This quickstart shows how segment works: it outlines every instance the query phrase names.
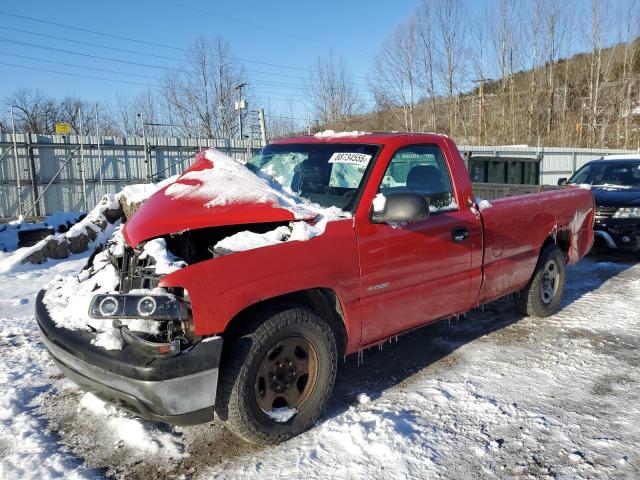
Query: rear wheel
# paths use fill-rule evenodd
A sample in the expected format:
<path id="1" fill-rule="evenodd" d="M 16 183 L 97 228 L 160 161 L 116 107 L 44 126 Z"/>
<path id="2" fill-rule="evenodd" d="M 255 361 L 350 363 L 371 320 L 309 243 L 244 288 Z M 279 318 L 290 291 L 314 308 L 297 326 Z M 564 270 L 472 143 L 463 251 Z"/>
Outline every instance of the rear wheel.
<path id="1" fill-rule="evenodd" d="M 523 314 L 538 317 L 548 317 L 558 310 L 563 295 L 565 283 L 565 265 L 563 253 L 557 245 L 549 245 L 542 250 L 533 276 L 525 288 L 516 294 L 515 303 L 519 311 Z"/>
<path id="2" fill-rule="evenodd" d="M 216 410 L 229 429 L 248 442 L 260 444 L 279 443 L 308 429 L 322 413 L 332 389 L 335 378 L 337 362 L 336 342 L 332 331 L 325 321 L 306 308 L 289 305 L 258 312 L 252 321 L 226 345 L 220 370 L 220 380 Z"/>

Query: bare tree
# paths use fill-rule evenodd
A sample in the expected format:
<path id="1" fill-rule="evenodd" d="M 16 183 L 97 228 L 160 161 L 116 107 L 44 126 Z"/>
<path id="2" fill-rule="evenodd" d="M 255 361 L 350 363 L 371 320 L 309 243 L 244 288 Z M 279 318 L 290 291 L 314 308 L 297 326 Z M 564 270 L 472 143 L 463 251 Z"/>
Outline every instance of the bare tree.
<path id="1" fill-rule="evenodd" d="M 437 95 L 435 77 L 435 69 L 436 53 L 434 45 L 433 20 L 432 3 L 428 0 L 423 0 L 418 10 L 418 46 L 419 68 L 420 72 L 418 79 L 420 85 L 427 95 L 429 103 L 429 123 L 431 130 L 435 131 L 437 129 L 436 118 L 436 99 Z"/>
<path id="2" fill-rule="evenodd" d="M 591 53 L 588 58 L 589 65 L 588 88 L 588 115 L 589 137 L 588 145 L 591 147 L 595 145 L 597 132 L 599 125 L 603 131 L 605 127 L 604 121 L 600 122 L 601 104 L 600 106 L 603 75 L 603 71 L 607 68 L 603 65 L 603 50 L 605 46 L 604 29 L 604 6 L 602 0 L 592 0 L 591 5 L 591 20 L 590 39 Z"/>
<path id="3" fill-rule="evenodd" d="M 48 134 L 53 133 L 55 123 L 58 117 L 57 107 L 54 99 L 45 95 L 38 91 L 34 91 L 26 89 L 21 89 L 5 98 L 5 105 L 8 107 L 13 107 L 16 128 L 21 131 L 39 134 Z"/>
<path id="4" fill-rule="evenodd" d="M 624 53 L 622 63 L 622 69 L 620 81 L 619 97 L 622 99 L 619 110 L 619 117 L 624 121 L 624 132 L 622 135 L 619 130 L 622 122 L 617 122 L 618 130 L 616 135 L 617 143 L 623 138 L 622 146 L 626 149 L 630 146 L 630 122 L 633 116 L 633 104 L 632 95 L 634 83 L 639 92 L 638 81 L 634 82 L 634 77 L 633 73 L 634 65 L 640 55 L 640 41 L 638 41 L 640 31 L 640 16 L 633 2 L 629 2 L 626 7 L 621 7 L 619 17 L 624 19 L 623 28 L 619 28 L 619 42 L 624 45 Z"/>
<path id="5" fill-rule="evenodd" d="M 518 54 L 517 50 L 519 46 L 516 32 L 519 26 L 516 22 L 519 14 L 518 3 L 514 0 L 499 0 L 495 10 L 490 10 L 490 38 L 492 47 L 491 56 L 493 63 L 497 69 L 499 81 L 498 100 L 501 120 L 494 127 L 496 135 L 504 140 L 509 137 L 511 141 L 515 142 L 516 119 L 515 78 Z M 536 45 L 534 44 L 532 59 L 536 62 Z"/>
<path id="6" fill-rule="evenodd" d="M 234 136 L 238 131 L 237 113 L 235 109 L 236 87 L 246 81 L 244 69 L 233 57 L 228 42 L 219 36 L 211 40 L 199 36 L 186 54 L 186 68 L 173 71 L 164 78 L 163 92 L 168 108 L 168 116 L 175 122 L 181 124 L 183 133 L 198 135 L 204 135 L 209 138 Z"/>
<path id="7" fill-rule="evenodd" d="M 123 94 L 118 94 L 115 107 L 111 109 L 111 114 L 115 128 L 121 136 L 141 136 L 145 133 L 150 136 L 156 136 L 168 134 L 172 127 L 165 127 L 164 118 L 158 97 L 150 88 L 135 96 L 130 96 Z"/>
<path id="8" fill-rule="evenodd" d="M 417 90 L 419 61 L 418 52 L 418 17 L 413 15 L 406 22 L 398 26 L 394 33 L 384 41 L 380 50 L 375 59 L 372 75 L 370 81 L 373 92 L 379 104 L 399 106 L 404 114 L 404 127 L 406 131 L 414 131 L 414 112 Z"/>
<path id="9" fill-rule="evenodd" d="M 486 64 L 487 64 L 486 51 L 487 42 L 486 35 L 486 24 L 485 20 L 489 16 L 485 10 L 482 20 L 473 26 L 472 33 L 473 42 L 477 53 L 473 55 L 471 63 L 474 71 L 475 77 L 473 81 L 477 86 L 477 115 L 476 126 L 477 130 L 476 137 L 476 144 L 484 144 L 486 128 L 484 87 L 487 81 Z"/>
<path id="10" fill-rule="evenodd" d="M 310 86 L 308 90 L 311 106 L 314 116 L 323 126 L 331 128 L 342 128 L 349 116 L 353 114 L 359 102 L 357 93 L 350 75 L 347 71 L 346 64 L 342 58 L 336 58 L 331 51 L 326 59 L 318 58 L 315 69 L 310 72 Z"/>
<path id="11" fill-rule="evenodd" d="M 436 42 L 439 47 L 440 60 L 437 64 L 439 68 L 440 77 L 447 97 L 449 128 L 451 134 L 456 131 L 458 120 L 458 95 L 462 89 L 464 80 L 465 70 L 463 55 L 465 47 L 464 36 L 467 30 L 464 13 L 465 7 L 462 0 L 435 0 L 434 5 L 436 30 L 435 35 Z"/>

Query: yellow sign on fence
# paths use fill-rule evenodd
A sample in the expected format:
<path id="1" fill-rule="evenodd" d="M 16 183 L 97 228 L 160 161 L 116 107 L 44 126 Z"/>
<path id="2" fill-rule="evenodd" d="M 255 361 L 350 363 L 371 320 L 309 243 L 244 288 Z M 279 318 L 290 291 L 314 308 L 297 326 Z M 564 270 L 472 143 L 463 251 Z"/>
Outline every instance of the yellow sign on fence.
<path id="1" fill-rule="evenodd" d="M 61 135 L 69 135 L 71 130 L 71 127 L 69 123 L 65 122 L 57 122 L 55 125 L 55 133 Z"/>

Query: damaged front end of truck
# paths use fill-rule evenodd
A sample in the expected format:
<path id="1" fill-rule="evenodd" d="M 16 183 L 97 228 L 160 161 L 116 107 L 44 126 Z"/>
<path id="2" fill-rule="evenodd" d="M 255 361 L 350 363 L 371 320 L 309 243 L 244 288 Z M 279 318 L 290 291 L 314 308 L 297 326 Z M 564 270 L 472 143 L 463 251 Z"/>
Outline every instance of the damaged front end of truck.
<path id="1" fill-rule="evenodd" d="M 317 213 L 298 206 L 287 194 L 271 189 L 268 183 L 227 157 L 207 155 L 204 151 L 190 170 L 147 199 L 140 209 L 123 225 L 118 228 L 110 241 L 96 250 L 80 273 L 74 279 L 55 282 L 39 293 L 36 303 L 36 317 L 43 341 L 60 370 L 84 389 L 107 401 L 120 405 L 146 418 L 179 425 L 202 423 L 213 420 L 219 368 L 223 344 L 222 331 L 207 327 L 208 315 L 202 314 L 197 322 L 188 289 L 179 281 L 172 281 L 179 271 L 181 279 L 188 278 L 188 285 L 198 284 L 198 273 L 190 273 L 194 266 L 242 250 L 314 236 L 313 223 Z M 229 179 L 240 185 L 244 197 L 219 198 L 234 189 L 228 186 Z M 214 170 L 221 178 L 205 178 Z M 220 191 L 212 191 L 212 185 L 221 185 Z M 203 292 L 198 292 L 201 305 Z"/>
<path id="2" fill-rule="evenodd" d="M 143 417 L 179 425 L 203 423 L 213 419 L 219 365 L 222 349 L 222 338 L 214 335 L 205 339 L 195 336 L 188 295 L 183 289 L 159 288 L 163 275 L 156 272 L 158 265 L 155 259 L 145 253 L 144 244 L 135 249 L 127 245 L 115 254 L 112 244 L 93 255 L 78 277 L 82 280 L 79 295 L 83 295 L 84 284 L 90 283 L 106 269 L 117 272 L 118 284 L 113 290 L 89 296 L 86 328 L 72 328 L 60 320 L 60 309 L 56 307 L 56 294 L 64 301 L 64 286 L 51 285 L 48 291 L 41 291 L 36 301 L 36 317 L 43 341 L 56 364 L 65 375 L 84 389 L 103 399 L 126 408 Z"/>

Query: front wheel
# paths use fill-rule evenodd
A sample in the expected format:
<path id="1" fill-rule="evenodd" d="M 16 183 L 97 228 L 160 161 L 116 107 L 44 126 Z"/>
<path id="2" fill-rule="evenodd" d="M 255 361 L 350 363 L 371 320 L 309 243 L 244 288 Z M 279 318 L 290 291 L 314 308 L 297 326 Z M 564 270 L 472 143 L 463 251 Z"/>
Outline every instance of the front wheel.
<path id="1" fill-rule="evenodd" d="M 259 444 L 270 444 L 282 442 L 308 429 L 322 413 L 333 387 L 337 365 L 337 353 L 335 337 L 327 323 L 308 309 L 297 306 L 282 306 L 259 312 L 225 347 L 220 372 L 219 392 L 216 410 L 230 430 L 248 442 Z"/>
<path id="2" fill-rule="evenodd" d="M 535 270 L 531 279 L 525 288 L 515 295 L 515 305 L 522 314 L 537 317 L 548 317 L 558 310 L 563 295 L 565 284 L 565 263 L 563 253 L 557 245 L 549 245 L 542 250 Z"/>

